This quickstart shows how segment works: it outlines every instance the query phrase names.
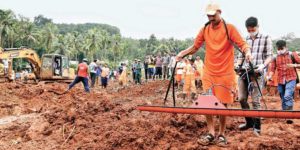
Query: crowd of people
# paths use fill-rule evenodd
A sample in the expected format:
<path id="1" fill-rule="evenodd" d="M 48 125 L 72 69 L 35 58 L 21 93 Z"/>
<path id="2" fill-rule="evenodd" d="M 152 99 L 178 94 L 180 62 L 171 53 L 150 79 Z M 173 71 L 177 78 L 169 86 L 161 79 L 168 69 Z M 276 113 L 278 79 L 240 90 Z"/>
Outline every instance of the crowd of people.
<path id="1" fill-rule="evenodd" d="M 97 60 L 97 59 L 93 61 L 88 65 L 88 61 L 85 57 L 82 61 L 82 63 L 78 64 L 77 71 L 77 75 L 74 80 L 69 86 L 68 90 L 66 92 L 70 90 L 73 86 L 80 82 L 82 82 L 84 86 L 84 88 L 86 92 L 90 92 L 90 88 L 94 88 L 96 84 L 97 85 L 101 86 L 102 88 L 106 88 L 108 84 L 108 82 L 111 72 L 107 64 L 101 61 Z M 100 83 L 99 81 L 101 81 L 101 85 Z M 90 86 L 89 84 L 90 82 Z"/>
<path id="2" fill-rule="evenodd" d="M 175 66 L 176 61 L 175 60 L 175 56 L 176 56 L 175 52 L 171 52 L 173 53 L 168 53 L 158 54 L 157 56 L 151 55 L 146 56 L 143 65 L 144 63 L 145 76 L 145 80 L 153 80 L 160 79 L 164 80 L 169 79 L 173 70 Z"/>
<path id="3" fill-rule="evenodd" d="M 244 109 L 261 109 L 262 91 L 265 87 L 266 83 L 271 84 L 276 80 L 278 90 L 282 103 L 282 110 L 291 111 L 294 106 L 294 94 L 296 86 L 299 81 L 296 68 L 300 68 L 300 58 L 296 52 L 291 52 L 288 48 L 286 41 L 279 39 L 276 43 L 277 56 L 273 54 L 273 50 L 272 41 L 269 35 L 260 33 L 258 21 L 257 17 L 250 17 L 245 20 L 245 27 L 249 34 L 244 40 L 236 28 L 231 24 L 226 23 L 221 17 L 221 10 L 218 4 L 209 4 L 206 9 L 206 13 L 209 21 L 200 31 L 195 40 L 193 45 L 177 54 L 174 52 L 146 56 L 143 62 L 139 59 L 134 60 L 129 71 L 127 63 L 122 63 L 114 74 L 122 86 L 126 86 L 129 80 L 128 76 L 131 72 L 133 84 L 139 84 L 154 80 L 169 80 L 174 71 L 177 88 L 182 90 L 184 100 L 189 95 L 193 101 L 197 98 L 197 89 L 203 90 L 206 94 L 213 95 L 226 107 L 234 102 L 235 98 L 231 91 L 236 91 L 241 108 Z M 70 90 L 76 83 L 81 81 L 85 84 L 85 91 L 89 91 L 87 78 L 90 72 L 91 83 L 90 87 L 94 87 L 96 79 L 101 75 L 101 82 L 104 89 L 107 85 L 107 81 L 109 76 L 109 69 L 106 64 L 97 65 L 97 59 L 88 66 L 85 59 L 78 67 L 78 75 L 74 81 L 69 87 Z M 208 132 L 205 136 L 201 137 L 198 142 L 203 145 L 207 145 L 215 143 L 226 146 L 227 140 L 225 133 L 227 116 L 221 116 L 217 117 L 220 123 L 218 134 L 215 133 L 214 121 L 214 117 L 207 115 L 206 117 Z M 245 123 L 240 124 L 238 128 L 242 131 L 252 129 L 255 135 L 259 136 L 261 133 L 261 118 L 255 118 L 245 117 Z M 190 56 L 197 52 L 204 42 L 205 54 L 204 64 L 198 55 L 195 59 Z M 234 57 L 234 46 L 240 51 L 238 56 Z M 252 108 L 251 108 L 248 100 L 249 95 L 252 99 Z M 287 123 L 293 123 L 293 120 L 287 120 Z M 177 68 L 174 67 L 177 61 Z"/>
<path id="4" fill-rule="evenodd" d="M 237 91 L 238 100 L 242 109 L 251 109 L 247 97 L 252 96 L 252 109 L 261 109 L 262 90 L 265 86 L 266 80 L 275 80 L 271 77 L 277 72 L 278 89 L 282 103 L 282 110 L 289 111 L 293 111 L 294 101 L 294 94 L 298 78 L 296 67 L 299 67 L 300 59 L 297 53 L 288 51 L 286 40 L 277 40 L 276 45 L 277 55 L 273 55 L 272 41 L 269 35 L 261 34 L 259 30 L 258 18 L 254 17 L 249 17 L 245 22 L 245 26 L 249 34 L 245 41 L 235 27 L 231 24 L 226 23 L 221 16 L 221 10 L 218 4 L 209 4 L 206 9 L 206 12 L 209 22 L 202 27 L 192 46 L 180 52 L 176 57 L 176 61 L 181 62 L 182 60 L 189 64 L 194 64 L 192 60 L 188 61 L 183 59 L 184 56 L 192 54 L 198 51 L 205 41 L 205 58 L 203 72 L 201 78 L 203 89 L 207 94 L 216 96 L 219 101 L 226 107 L 234 102 L 232 91 Z M 215 131 L 213 116 L 207 115 L 206 118 L 208 130 L 207 134 L 199 138 L 199 143 L 203 145 L 207 145 L 215 143 L 221 146 L 227 145 L 227 139 L 225 133 L 227 116 L 218 116 L 220 124 L 217 135 Z M 252 129 L 255 135 L 259 136 L 261 133 L 261 118 L 255 118 L 245 117 L 245 122 L 237 127 L 242 131 Z M 234 54 L 234 48 L 240 51 L 239 55 L 236 60 Z M 287 123 L 293 123 L 293 120 L 287 120 Z M 190 81 L 190 79 L 186 79 L 185 83 Z M 177 74 L 183 74 L 180 70 Z M 192 92 L 195 90 L 190 88 Z M 180 80 L 180 75 L 177 76 Z"/>
<path id="5" fill-rule="evenodd" d="M 93 61 L 88 64 L 88 60 L 84 58 L 77 68 L 77 77 L 71 85 L 71 89 L 78 81 L 79 77 L 83 77 L 87 79 L 86 83 L 86 91 L 90 91 L 87 89 L 93 88 L 98 85 L 103 86 L 101 87 L 106 88 L 109 80 L 117 80 L 121 86 L 127 86 L 129 81 L 134 84 L 139 84 L 146 83 L 150 81 L 161 80 L 169 80 L 171 76 L 173 71 L 174 71 L 176 81 L 176 85 L 179 89 L 183 89 L 184 95 L 192 95 L 192 97 L 196 97 L 196 88 L 201 88 L 201 78 L 203 70 L 203 62 L 198 55 L 195 59 L 191 57 L 185 59 L 178 63 L 177 67 L 174 69 L 176 61 L 175 59 L 176 53 L 171 51 L 171 53 L 157 54 L 156 56 L 150 55 L 145 56 L 143 63 L 140 59 L 134 59 L 129 68 L 128 62 L 121 62 L 119 67 L 115 69 L 109 69 L 108 65 L 102 61 L 96 60 Z M 132 76 L 131 80 L 129 76 Z"/>

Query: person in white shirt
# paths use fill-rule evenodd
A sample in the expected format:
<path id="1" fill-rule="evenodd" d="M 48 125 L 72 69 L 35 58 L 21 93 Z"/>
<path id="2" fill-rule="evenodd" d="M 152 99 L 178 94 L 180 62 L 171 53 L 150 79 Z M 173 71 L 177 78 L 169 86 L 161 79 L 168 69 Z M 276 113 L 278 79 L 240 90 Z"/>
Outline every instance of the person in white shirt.
<path id="1" fill-rule="evenodd" d="M 91 87 L 93 88 L 95 84 L 96 79 L 97 67 L 97 63 L 96 65 L 97 60 L 98 59 L 94 60 L 94 61 L 90 63 L 89 67 L 91 80 Z"/>

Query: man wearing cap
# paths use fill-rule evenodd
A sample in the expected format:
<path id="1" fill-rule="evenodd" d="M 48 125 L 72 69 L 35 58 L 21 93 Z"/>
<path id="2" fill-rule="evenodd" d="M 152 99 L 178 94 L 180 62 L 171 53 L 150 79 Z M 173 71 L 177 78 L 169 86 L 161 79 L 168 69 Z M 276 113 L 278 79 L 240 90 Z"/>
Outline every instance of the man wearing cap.
<path id="1" fill-rule="evenodd" d="M 80 82 L 82 82 L 84 86 L 84 88 L 86 92 L 90 92 L 88 82 L 88 71 L 89 73 L 88 68 L 89 68 L 87 64 L 87 62 L 88 62 L 86 58 L 84 58 L 82 63 L 79 64 L 77 70 L 77 75 L 73 82 L 70 84 L 68 90 L 66 92 L 70 90 L 73 86 Z"/>
<path id="2" fill-rule="evenodd" d="M 272 41 L 270 36 L 259 33 L 258 19 L 254 17 L 250 17 L 246 20 L 245 25 L 249 34 L 246 39 L 247 43 L 251 46 L 251 53 L 253 60 L 252 62 L 253 66 L 257 66 L 256 72 L 256 76 L 253 74 L 249 74 L 250 79 L 248 83 L 247 76 L 243 73 L 238 73 L 242 76 L 239 79 L 238 85 L 239 89 L 238 98 L 240 102 L 242 109 L 250 109 L 248 101 L 248 95 L 252 96 L 252 101 L 253 109 L 260 109 L 261 104 L 260 99 L 261 101 L 261 96 L 257 84 L 256 86 L 255 76 L 259 84 L 260 89 L 262 89 L 264 84 L 264 77 L 265 67 L 271 62 L 272 58 L 273 50 Z M 255 118 L 245 117 L 245 123 L 240 125 L 239 128 L 241 130 L 246 130 L 250 128 L 253 128 L 255 134 L 260 136 L 261 128 L 260 118 Z M 249 64 L 243 61 L 243 57 L 242 54 L 239 54 L 238 61 L 238 66 L 245 68 L 249 68 Z M 248 88 L 251 83 L 254 85 L 253 91 L 251 93 Z"/>
<path id="3" fill-rule="evenodd" d="M 203 84 L 203 88 L 208 94 L 212 94 L 216 96 L 219 101 L 226 105 L 234 102 L 232 91 L 234 90 L 234 81 L 235 77 L 234 66 L 234 48 L 233 44 L 236 44 L 245 54 L 247 62 L 251 59 L 251 53 L 250 48 L 246 42 L 241 36 L 236 28 L 231 24 L 227 24 L 221 17 L 221 10 L 218 4 L 209 4 L 206 8 L 206 12 L 209 22 L 203 27 L 202 27 L 195 40 L 193 45 L 185 50 L 180 52 L 176 57 L 176 60 L 179 61 L 186 55 L 196 53 L 205 41 L 205 47 L 206 51 L 205 56 L 205 67 L 204 67 L 202 80 Z M 208 145 L 214 143 L 216 137 L 216 143 L 221 146 L 227 144 L 227 141 L 225 137 L 226 117 L 222 116 L 219 117 L 220 123 L 220 127 L 218 136 L 215 135 L 213 116 L 206 116 L 209 133 L 205 136 L 201 137 L 198 142 L 203 145 Z"/>

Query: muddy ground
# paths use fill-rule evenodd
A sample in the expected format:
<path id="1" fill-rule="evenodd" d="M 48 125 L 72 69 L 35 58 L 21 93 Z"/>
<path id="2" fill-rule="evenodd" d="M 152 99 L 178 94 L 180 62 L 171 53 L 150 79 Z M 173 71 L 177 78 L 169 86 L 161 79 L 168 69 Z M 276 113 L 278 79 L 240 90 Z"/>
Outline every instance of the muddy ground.
<path id="1" fill-rule="evenodd" d="M 162 105 L 167 85 L 167 81 L 157 81 L 139 85 L 131 85 L 126 88 L 119 88 L 116 83 L 112 83 L 106 90 L 99 87 L 94 88 L 90 94 L 86 94 L 83 90 L 82 86 L 78 85 L 67 94 L 60 95 L 66 88 L 68 84 L 58 83 L 39 83 L 39 85 L 15 83 L 0 83 L 0 149 L 67 149 L 152 149 L 169 149 L 173 150 L 182 149 L 186 149 L 190 150 L 195 149 L 300 149 L 300 120 L 294 120 L 294 124 L 286 124 L 284 119 L 263 119 L 262 134 L 259 138 L 250 130 L 242 132 L 237 129 L 238 125 L 243 122 L 243 118 L 230 118 L 226 131 L 229 142 L 227 147 L 218 147 L 214 145 L 208 146 L 202 146 L 197 143 L 197 139 L 207 132 L 206 124 L 204 116 L 198 115 L 188 115 L 141 112 L 136 110 L 136 106 L 144 104 L 151 105 Z M 280 109 L 281 104 L 278 96 L 267 96 L 266 101 L 269 109 Z M 300 100 L 296 101 L 296 109 L 300 109 Z M 177 103 L 184 104 L 185 102 L 179 98 Z M 235 103 L 232 107 L 238 107 L 239 103 Z M 170 101 L 167 105 L 172 105 Z"/>

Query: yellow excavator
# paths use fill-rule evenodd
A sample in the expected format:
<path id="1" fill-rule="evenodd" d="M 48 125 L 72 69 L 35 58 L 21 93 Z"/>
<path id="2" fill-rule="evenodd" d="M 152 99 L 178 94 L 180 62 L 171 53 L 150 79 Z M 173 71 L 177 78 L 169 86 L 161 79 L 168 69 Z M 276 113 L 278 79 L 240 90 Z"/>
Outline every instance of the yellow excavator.
<path id="1" fill-rule="evenodd" d="M 56 81 L 71 82 L 75 77 L 75 70 L 69 67 L 69 62 L 68 57 L 62 55 L 56 54 L 44 54 L 40 60 L 40 58 L 36 52 L 32 49 L 26 48 L 21 48 L 23 47 L 20 48 L 0 48 L 0 78 L 4 79 L 4 81 L 10 81 L 14 80 L 15 76 L 14 70 L 13 67 L 13 60 L 16 59 L 24 59 L 28 61 L 30 66 L 31 74 L 30 72 L 26 75 L 28 79 L 33 79 L 37 81 Z"/>

